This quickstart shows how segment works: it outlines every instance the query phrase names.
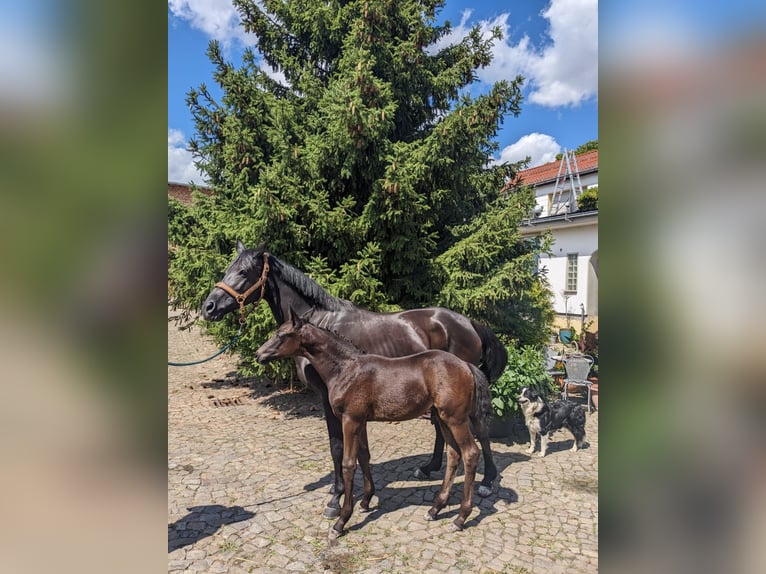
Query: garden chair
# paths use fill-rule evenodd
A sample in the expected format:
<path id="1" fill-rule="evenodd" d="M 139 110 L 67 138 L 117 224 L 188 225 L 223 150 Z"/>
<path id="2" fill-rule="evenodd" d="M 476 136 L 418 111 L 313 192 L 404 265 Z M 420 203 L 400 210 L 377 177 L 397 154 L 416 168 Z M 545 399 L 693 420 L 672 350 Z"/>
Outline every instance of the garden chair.
<path id="1" fill-rule="evenodd" d="M 594 362 L 593 358 L 587 355 L 576 355 L 565 358 L 565 364 L 566 376 L 564 380 L 563 391 L 563 398 L 567 399 L 569 385 L 581 386 L 587 388 L 587 401 L 589 412 L 592 412 L 591 387 L 593 383 L 588 380 L 588 375 Z"/>

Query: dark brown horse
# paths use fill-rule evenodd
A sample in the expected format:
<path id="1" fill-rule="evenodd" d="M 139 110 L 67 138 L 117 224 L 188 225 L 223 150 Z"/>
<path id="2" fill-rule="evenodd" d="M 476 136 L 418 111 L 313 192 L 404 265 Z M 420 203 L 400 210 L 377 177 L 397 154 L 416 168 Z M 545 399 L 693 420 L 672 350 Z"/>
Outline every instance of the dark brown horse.
<path id="1" fill-rule="evenodd" d="M 445 351 L 431 350 L 404 357 L 391 358 L 367 354 L 337 335 L 307 322 L 306 315 L 298 317 L 290 311 L 288 321 L 282 324 L 273 336 L 255 352 L 259 364 L 283 357 L 303 357 L 309 360 L 326 385 L 329 403 L 335 416 L 341 420 L 343 439 L 342 469 L 345 494 L 339 517 L 330 533 L 330 539 L 340 536 L 353 511 L 353 482 L 358 458 L 364 478 L 364 494 L 360 506 L 367 511 L 375 490 L 369 464 L 370 458 L 366 427 L 367 421 L 401 421 L 415 418 L 432 407 L 447 443 L 447 467 L 441 488 L 425 518 L 433 521 L 447 502 L 460 458 L 464 462 L 465 474 L 463 496 L 458 515 L 453 524 L 461 531 L 473 507 L 473 487 L 479 454 L 468 419 L 487 421 L 491 413 L 489 385 L 485 375 L 476 367 Z"/>
<path id="2" fill-rule="evenodd" d="M 376 313 L 359 307 L 348 301 L 334 297 L 299 270 L 265 251 L 263 247 L 248 249 L 238 240 L 236 257 L 226 270 L 223 278 L 210 293 L 203 305 L 202 314 L 206 320 L 219 321 L 229 312 L 239 311 L 244 314 L 245 305 L 265 298 L 278 325 L 285 321 L 290 307 L 301 313 L 315 307 L 312 321 L 321 327 L 333 330 L 353 341 L 355 345 L 369 353 L 390 357 L 404 356 L 431 349 L 445 350 L 481 368 L 491 383 L 497 380 L 506 365 L 507 355 L 505 348 L 489 328 L 445 308 L 427 308 L 391 313 Z M 308 359 L 297 356 L 296 362 L 299 379 L 321 394 L 334 468 L 333 495 L 324 512 L 326 517 L 338 517 L 340 496 L 343 491 L 341 464 L 343 453 L 341 424 L 329 405 L 325 384 Z M 484 458 L 484 477 L 477 491 L 482 497 L 491 494 L 492 482 L 498 475 L 492 456 L 487 430 L 474 422 L 474 430 L 481 444 Z M 439 425 L 434 420 L 436 435 L 433 454 L 428 464 L 415 471 L 418 478 L 427 478 L 431 472 L 441 468 L 444 444 Z"/>

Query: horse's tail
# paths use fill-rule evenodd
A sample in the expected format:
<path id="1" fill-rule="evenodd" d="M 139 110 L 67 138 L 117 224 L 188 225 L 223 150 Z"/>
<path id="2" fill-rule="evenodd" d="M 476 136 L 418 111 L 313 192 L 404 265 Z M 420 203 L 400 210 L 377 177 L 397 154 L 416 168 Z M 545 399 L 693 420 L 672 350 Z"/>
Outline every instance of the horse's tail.
<path id="1" fill-rule="evenodd" d="M 472 364 L 468 363 L 472 371 L 474 382 L 474 399 L 471 417 L 473 421 L 475 429 L 488 429 L 489 423 L 492 413 L 490 387 L 488 379 L 482 370 Z"/>
<path id="2" fill-rule="evenodd" d="M 505 368 L 508 358 L 507 351 L 505 347 L 497 337 L 494 332 L 484 325 L 471 319 L 471 323 L 479 337 L 482 343 L 482 358 L 480 367 L 489 380 L 490 384 L 494 383 L 500 376 Z"/>

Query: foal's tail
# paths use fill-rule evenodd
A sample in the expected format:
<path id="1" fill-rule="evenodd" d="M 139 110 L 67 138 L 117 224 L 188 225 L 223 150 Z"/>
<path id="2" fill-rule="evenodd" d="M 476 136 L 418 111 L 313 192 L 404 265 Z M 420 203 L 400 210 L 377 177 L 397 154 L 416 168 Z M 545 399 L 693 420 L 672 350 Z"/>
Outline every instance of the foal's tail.
<path id="1" fill-rule="evenodd" d="M 471 319 L 471 324 L 480 338 L 482 345 L 482 353 L 481 368 L 489 380 L 490 384 L 494 383 L 504 371 L 508 358 L 507 352 L 505 347 L 492 330 L 484 325 Z"/>
<path id="2" fill-rule="evenodd" d="M 492 414 L 489 382 L 484 372 L 472 364 L 469 363 L 474 379 L 474 398 L 471 418 L 478 433 L 481 434 L 481 429 L 488 429 L 490 418 Z"/>

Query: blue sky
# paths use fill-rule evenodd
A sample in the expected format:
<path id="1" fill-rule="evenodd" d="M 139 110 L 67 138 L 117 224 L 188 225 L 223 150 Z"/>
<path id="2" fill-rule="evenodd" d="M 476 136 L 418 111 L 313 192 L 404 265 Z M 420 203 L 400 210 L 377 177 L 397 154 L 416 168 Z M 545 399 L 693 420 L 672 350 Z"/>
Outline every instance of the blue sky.
<path id="1" fill-rule="evenodd" d="M 457 40 L 476 24 L 486 29 L 500 25 L 506 37 L 495 45 L 493 65 L 479 72 L 479 81 L 473 88 L 474 93 L 486 90 L 497 80 L 523 75 L 525 79 L 523 111 L 518 118 L 507 117 L 497 138 L 500 148 L 495 157 L 496 161 L 516 161 L 530 155 L 533 166 L 550 160 L 564 148 L 572 149 L 587 141 L 598 138 L 597 93 L 598 65 L 598 19 L 597 0 L 518 0 L 471 2 L 464 0 L 448 0 L 437 18 L 451 21 L 453 34 L 443 41 Z M 204 83 L 216 95 L 211 66 L 205 54 L 209 40 L 215 38 L 222 43 L 228 60 L 237 63 L 244 47 L 252 42 L 237 24 L 238 18 L 228 0 L 168 0 L 168 180 L 200 183 L 200 177 L 193 166 L 185 145 L 194 132 L 191 115 L 185 103 L 187 91 Z"/>

